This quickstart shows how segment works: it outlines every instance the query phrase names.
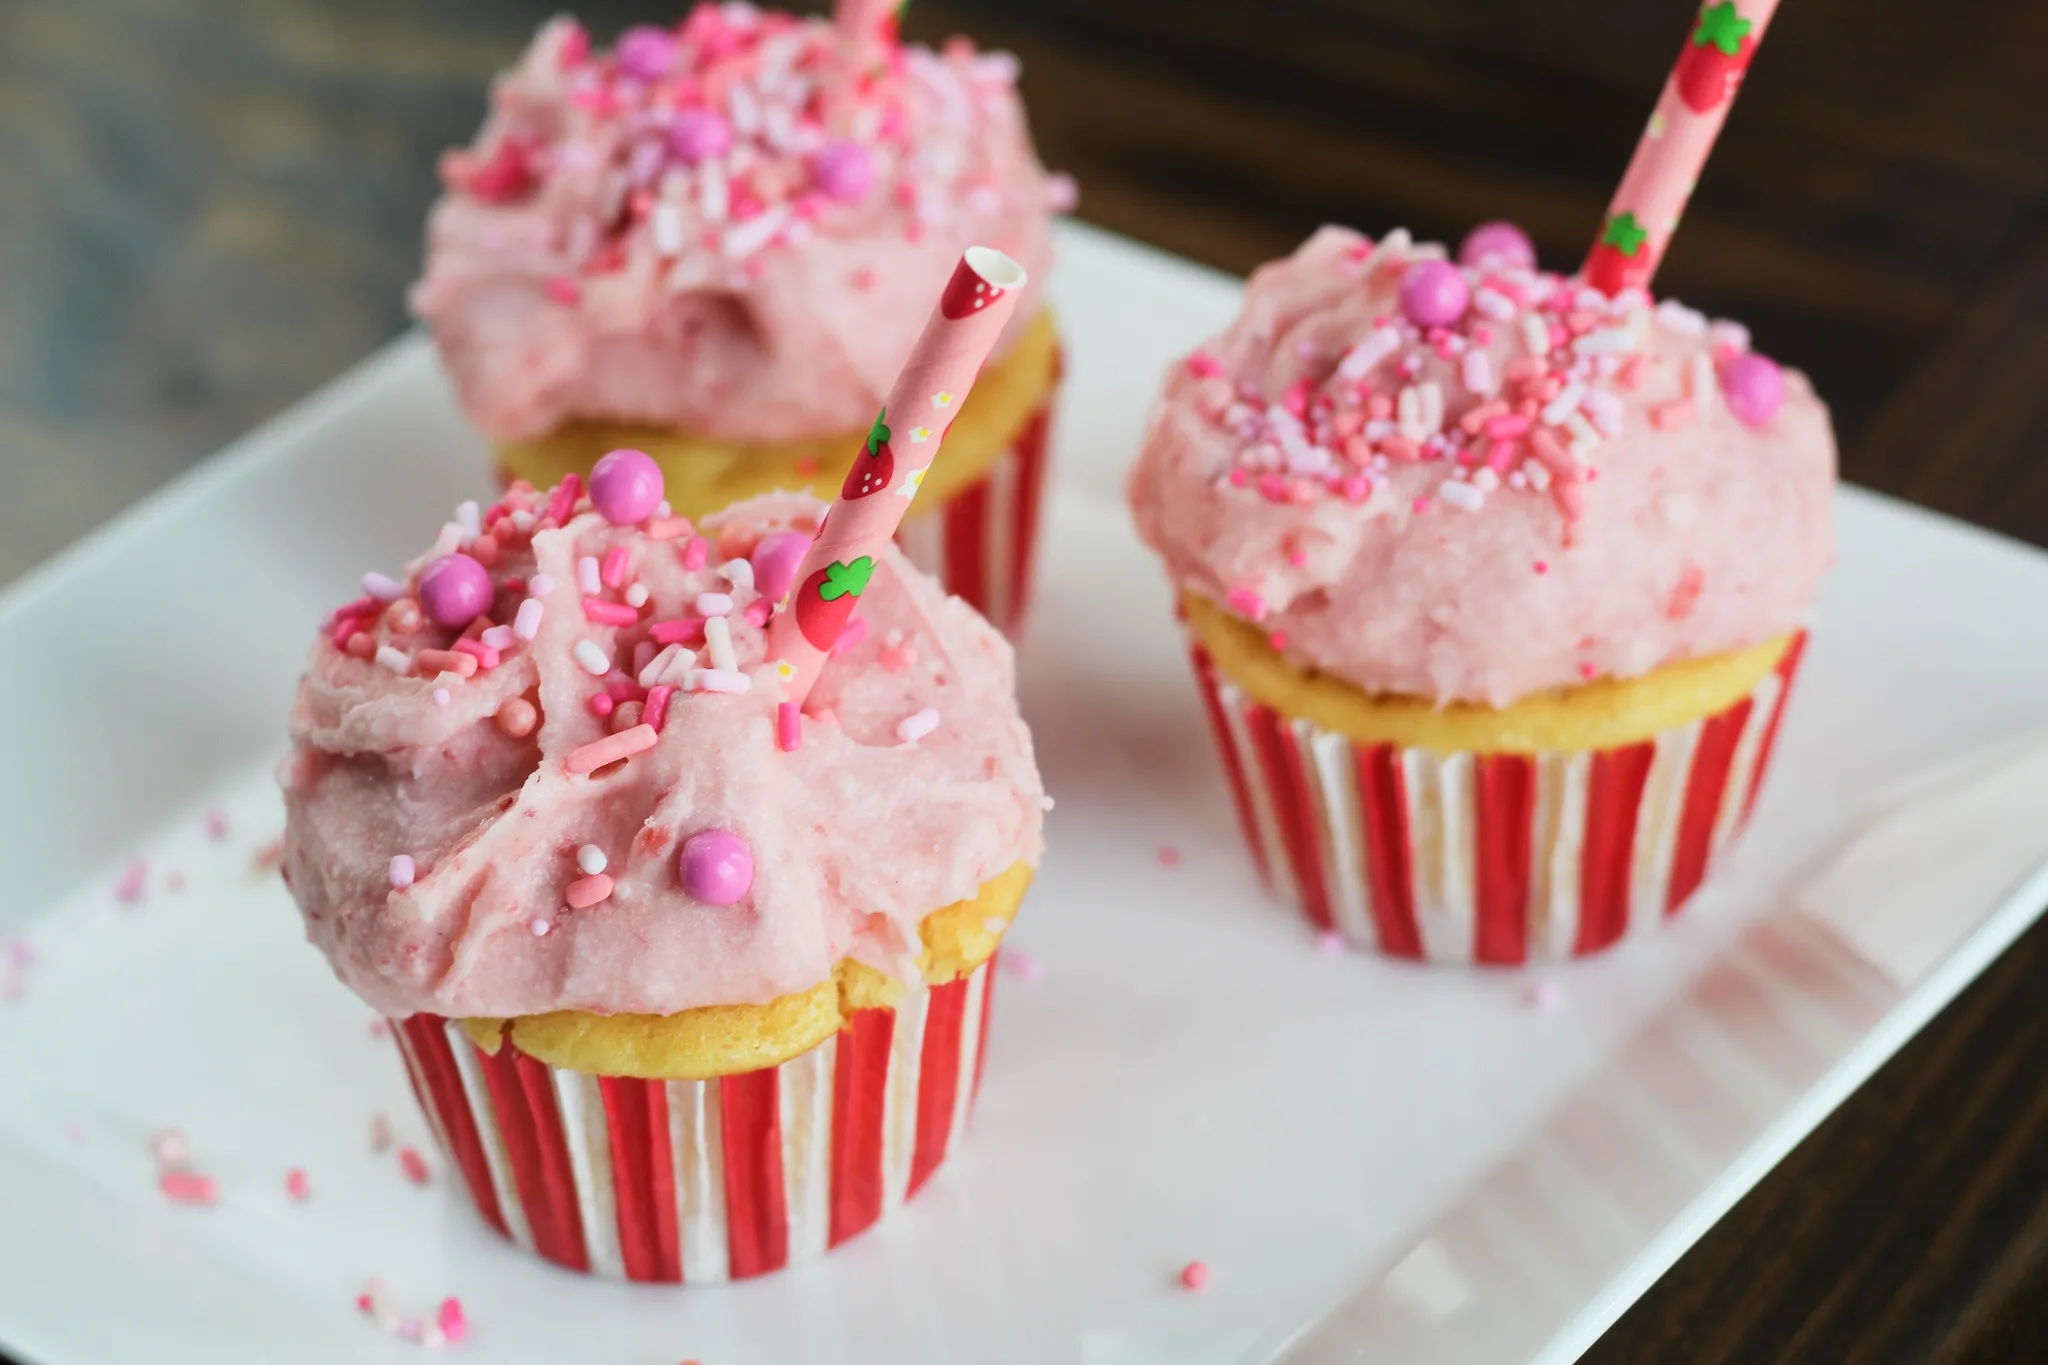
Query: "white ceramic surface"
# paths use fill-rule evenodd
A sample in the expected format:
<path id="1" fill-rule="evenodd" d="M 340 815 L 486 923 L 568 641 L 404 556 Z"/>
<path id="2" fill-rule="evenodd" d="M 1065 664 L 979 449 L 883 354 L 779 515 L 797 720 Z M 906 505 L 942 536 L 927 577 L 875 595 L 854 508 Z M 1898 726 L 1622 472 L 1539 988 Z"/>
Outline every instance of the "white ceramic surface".
<path id="1" fill-rule="evenodd" d="M 1669 931 L 1536 978 L 1316 955 L 1296 915 L 1264 903 L 1241 853 L 1156 570 L 1128 533 L 1118 489 L 1163 364 L 1232 312 L 1234 282 L 1102 234 L 1069 227 L 1054 287 L 1073 361 L 1023 691 L 1053 792 L 1049 859 L 1013 938 L 1044 970 L 1000 979 L 987 1083 L 970 1141 L 918 1203 L 851 1247 L 763 1282 L 684 1291 L 589 1282 L 527 1259 L 489 1234 L 437 1169 L 423 1190 L 367 1145 L 371 1114 L 389 1112 L 403 1141 L 426 1145 L 393 1052 L 301 938 L 283 888 L 250 864 L 281 818 L 269 777 L 293 680 L 317 614 L 426 542 L 453 502 L 485 488 L 485 467 L 418 338 L 406 339 L 0 597 L 0 940 L 22 934 L 37 958 L 0 1011 L 0 1344 L 31 1365 L 351 1365 L 415 1359 L 418 1348 L 375 1332 L 351 1307 L 364 1276 L 380 1274 L 408 1309 L 459 1293 L 474 1326 L 461 1355 L 482 1365 L 735 1365 L 739 1362 L 1434 1362 L 1568 1361 L 1732 1201 L 2033 918 L 2043 897 L 2030 830 L 2006 820 L 1955 818 L 1881 883 L 1920 888 L 1862 906 L 1874 874 L 1853 854 L 1817 880 L 1808 874 L 1875 790 L 2048 722 L 2048 633 L 2014 630 L 2048 595 L 2048 557 L 1866 494 L 1842 496 L 1842 549 L 1758 824 L 1725 873 Z M 223 1192 L 214 1209 L 173 1208 L 154 1191 L 148 1132 L 176 1123 Z M 1969 785 L 1969 810 L 2006 809 L 2038 765 Z M 135 853 L 148 856 L 150 892 L 137 907 L 116 904 L 114 881 Z M 1926 818 L 1909 805 L 1876 820 L 1885 848 Z M 292 1166 L 309 1172 L 314 1198 L 296 1207 L 281 1184 Z M 1199 1296 L 1174 1283 L 1191 1258 L 1213 1269 Z M 219 802 L 234 832 L 207 838 L 201 812 Z M 1555 1008 L 1531 1004 L 1531 980 L 1553 983 Z M 1955 895 L 1943 860 L 1976 869 Z"/>

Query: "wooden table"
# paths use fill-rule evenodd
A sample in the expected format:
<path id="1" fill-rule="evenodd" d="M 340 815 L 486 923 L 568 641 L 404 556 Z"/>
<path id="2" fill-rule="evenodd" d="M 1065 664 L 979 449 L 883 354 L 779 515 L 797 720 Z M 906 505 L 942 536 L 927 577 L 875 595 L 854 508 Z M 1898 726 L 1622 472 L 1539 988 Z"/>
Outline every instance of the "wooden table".
<path id="1" fill-rule="evenodd" d="M 2 582 L 399 332 L 438 149 L 466 138 L 479 121 L 484 84 L 557 0 L 3 0 L 0 4 L 0 576 Z M 1848 478 L 2048 546 L 2048 8 L 2037 0 L 1794 0 L 1781 13 L 1658 283 L 1694 305 L 1748 321 L 1763 349 L 1801 364 L 1833 405 Z M 1518 218 L 1554 265 L 1582 251 L 1689 20 L 1683 0 L 919 0 L 909 30 L 922 39 L 964 30 L 1020 53 L 1043 158 L 1080 178 L 1084 218 L 1235 271 L 1285 251 L 1323 220 L 1451 238 L 1484 217 Z M 2048 929 L 2044 920 L 1758 1188 L 1587 1355 L 1600 1365 L 1658 1362 L 2033 1362 L 2048 1360 Z M 658 9 L 603 0 L 581 8 L 600 35 Z"/>

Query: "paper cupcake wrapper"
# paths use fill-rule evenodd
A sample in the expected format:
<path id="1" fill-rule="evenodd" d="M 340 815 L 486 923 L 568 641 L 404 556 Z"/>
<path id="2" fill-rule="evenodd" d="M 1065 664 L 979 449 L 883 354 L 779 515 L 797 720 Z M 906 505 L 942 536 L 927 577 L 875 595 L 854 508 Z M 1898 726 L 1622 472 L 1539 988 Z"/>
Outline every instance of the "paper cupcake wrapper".
<path id="1" fill-rule="evenodd" d="M 553 1067 L 506 1046 L 486 1054 L 454 1022 L 424 1013 L 396 1023 L 394 1032 L 428 1123 L 486 1222 L 507 1238 L 564 1267 L 612 1278 L 669 1283 L 721 1282 L 768 1273 L 846 1242 L 920 1190 L 959 1139 L 979 1083 L 991 993 L 990 962 L 964 979 L 907 995 L 895 1008 L 859 1011 L 839 1035 L 778 1066 L 706 1081 L 655 1081 L 586 1075 Z"/>
<path id="2" fill-rule="evenodd" d="M 1668 918 L 1697 889 L 1749 816 L 1761 785 L 1804 645 L 1802 634 L 1751 694 L 1718 713 L 1632 744 L 1599 750 L 1529 753 L 1438 753 L 1388 744 L 1361 744 L 1255 701 L 1222 674 L 1199 643 L 1193 646 L 1194 669 L 1252 858 L 1274 894 L 1297 905 L 1315 927 L 1390 956 L 1437 962 L 1507 964 L 1590 955 Z"/>
<path id="3" fill-rule="evenodd" d="M 1047 441 L 1060 380 L 1057 371 L 1040 400 L 982 476 L 934 507 L 914 509 L 899 528 L 895 540 L 917 567 L 937 578 L 948 591 L 966 600 L 1006 634 L 1014 637 L 1023 624 L 1038 531 L 1047 460 Z"/>

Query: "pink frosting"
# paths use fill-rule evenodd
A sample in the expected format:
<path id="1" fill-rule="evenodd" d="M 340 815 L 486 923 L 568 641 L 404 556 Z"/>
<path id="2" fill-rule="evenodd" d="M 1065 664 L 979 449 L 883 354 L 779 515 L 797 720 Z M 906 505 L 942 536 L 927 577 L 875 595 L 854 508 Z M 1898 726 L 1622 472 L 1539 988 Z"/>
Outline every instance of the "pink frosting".
<path id="1" fill-rule="evenodd" d="M 1128 490 L 1139 529 L 1181 587 L 1260 623 L 1290 660 L 1377 693 L 1496 705 L 1591 678 L 1638 676 L 1665 663 L 1754 645 L 1800 625 L 1833 554 L 1834 443 L 1826 410 L 1802 374 L 1787 370 L 1784 405 L 1760 428 L 1738 421 L 1720 396 L 1715 367 L 1747 349 L 1745 330 L 1636 293 L 1610 301 L 1569 279 L 1518 269 L 1463 269 L 1474 303 L 1457 325 L 1424 330 L 1403 317 L 1399 284 L 1416 264 L 1443 252 L 1394 234 L 1377 247 L 1349 230 L 1324 228 L 1291 256 L 1253 274 L 1239 318 L 1170 375 Z M 1533 326 L 1545 358 L 1531 357 Z"/>
<path id="2" fill-rule="evenodd" d="M 621 74 L 612 55 L 592 52 L 573 21 L 553 20 L 492 90 L 491 112 L 474 146 L 446 158 L 447 193 L 430 216 L 426 272 L 411 296 L 473 421 L 497 439 L 537 437 L 575 419 L 651 424 L 736 440 L 783 440 L 861 429 L 871 418 L 964 247 L 978 242 L 1009 252 L 1033 279 L 998 354 L 1030 323 L 1050 261 L 1051 214 L 1070 190 L 1038 165 L 1015 88 L 1015 59 L 956 41 L 942 53 L 903 45 L 877 74 L 851 72 L 831 24 L 738 5 L 702 5 L 678 26 L 674 68 L 655 80 Z M 730 148 L 698 160 L 705 119 L 730 131 Z"/>
<path id="3" fill-rule="evenodd" d="M 764 533 L 818 516 L 811 499 L 784 495 L 740 504 L 705 528 L 718 545 L 615 527 L 586 509 L 560 528 L 514 491 L 511 519 L 496 512 L 496 619 L 511 622 L 539 573 L 543 616 L 531 641 L 516 640 L 473 677 L 427 676 L 455 635 L 430 623 L 406 632 L 409 596 L 385 610 L 361 602 L 341 609 L 312 653 L 292 714 L 283 866 L 310 934 L 345 982 L 385 1015 L 507 1016 L 566 1009 L 665 1014 L 712 1004 L 763 1002 L 819 984 L 848 956 L 903 978 L 913 973 L 920 920 L 1040 850 L 1043 797 L 1028 731 L 1015 709 L 1011 649 L 989 625 L 888 549 L 860 601 L 866 630 L 820 678 L 796 753 L 777 749 L 775 683 L 766 668 L 743 556 Z M 608 687 L 632 698 L 631 656 L 652 623 L 697 615 L 705 593 L 731 597 L 731 643 L 750 690 L 736 695 L 701 689 L 710 652 L 680 679 L 654 746 L 592 776 L 575 773 L 571 753 L 625 725 L 598 719 L 589 702 Z M 732 905 L 708 905 L 683 890 L 676 854 L 690 836 L 715 828 L 736 834 L 752 852 L 752 886 Z M 625 556 L 598 599 L 621 603 L 642 584 L 651 595 L 631 627 L 587 621 L 578 576 L 603 567 L 617 546 Z M 585 908 L 565 908 L 591 869 L 577 863 L 584 844 L 603 852 L 611 895 Z M 520 697 L 539 703 L 539 728 L 515 739 L 497 713 Z M 577 661 L 584 640 L 626 666 L 599 678 Z M 398 653 L 363 659 L 333 643 L 348 634 Z M 390 871 L 399 856 L 413 860 L 410 885 Z"/>

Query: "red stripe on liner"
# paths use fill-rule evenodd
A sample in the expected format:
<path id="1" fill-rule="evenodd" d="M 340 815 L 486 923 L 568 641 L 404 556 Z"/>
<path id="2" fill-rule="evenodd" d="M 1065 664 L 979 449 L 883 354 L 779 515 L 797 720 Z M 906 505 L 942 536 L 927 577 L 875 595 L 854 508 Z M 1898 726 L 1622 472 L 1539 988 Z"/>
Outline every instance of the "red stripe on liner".
<path id="1" fill-rule="evenodd" d="M 1526 960 L 1533 818 L 1537 784 L 1535 760 L 1525 754 L 1480 755 L 1474 762 L 1476 901 L 1475 961 L 1488 964 L 1519 964 Z"/>
<path id="2" fill-rule="evenodd" d="M 548 1068 L 518 1051 L 507 1039 L 494 1055 L 477 1048 L 477 1056 L 489 1091 L 517 1191 L 537 1253 L 580 1271 L 589 1269 L 569 1160 Z"/>
<path id="3" fill-rule="evenodd" d="M 1377 932 L 1379 952 L 1392 956 L 1419 959 L 1424 955 L 1413 904 L 1412 853 L 1404 776 L 1398 747 L 1388 743 L 1367 747 L 1353 746 L 1363 837 L 1368 859 L 1367 901 Z"/>
<path id="4" fill-rule="evenodd" d="M 440 1130 L 482 1216 L 498 1232 L 509 1237 L 509 1229 L 499 1205 L 478 1129 L 446 1033 L 446 1021 L 438 1016 L 418 1014 L 397 1023 L 410 1058 L 419 1067 L 415 1087 L 423 1108 L 429 1108 L 438 1117 Z"/>
<path id="5" fill-rule="evenodd" d="M 948 1152 L 952 1119 L 960 1081 L 961 1049 L 968 982 L 964 977 L 930 989 L 922 1051 L 914 1149 L 907 1190 L 914 1195 Z"/>
<path id="6" fill-rule="evenodd" d="M 999 623 L 1012 637 L 1020 631 L 1028 606 L 1046 467 L 1051 408 L 1049 398 L 1034 411 L 1014 444 L 1017 463 L 1012 535 L 1012 574 L 1009 620 Z"/>
<path id="7" fill-rule="evenodd" d="M 1655 754 L 1655 743 L 1645 741 L 1592 754 L 1581 857 L 1580 912 L 1573 953 L 1586 956 L 1623 938 L 1628 926 L 1633 846 L 1642 797 Z"/>
<path id="8" fill-rule="evenodd" d="M 1275 808 L 1305 914 L 1321 929 L 1333 928 L 1334 921 L 1323 876 L 1310 797 L 1290 728 L 1274 709 L 1257 703 L 1247 703 L 1244 714 L 1265 774 L 1267 789 Z"/>
<path id="9" fill-rule="evenodd" d="M 779 1101 L 778 1066 L 720 1078 L 723 1156 L 730 1274 L 736 1280 L 780 1269 L 788 1262 L 788 1235 Z"/>
<path id="10" fill-rule="evenodd" d="M 1665 913 L 1674 913 L 1703 881 L 1712 847 L 1712 836 L 1725 802 L 1734 755 L 1754 707 L 1753 698 L 1745 698 L 1703 723 L 1693 755 L 1675 847 Z"/>
<path id="11" fill-rule="evenodd" d="M 943 519 L 944 536 L 942 580 L 947 591 L 963 598 L 979 609 L 988 605 L 989 590 L 986 560 L 986 527 L 991 499 L 991 482 L 984 476 L 953 495 L 938 513 Z"/>
<path id="12" fill-rule="evenodd" d="M 1246 774 L 1224 712 L 1215 667 L 1206 649 L 1195 644 L 1192 648 L 1192 659 L 1200 696 L 1209 720 L 1247 846 L 1259 875 L 1270 889 L 1275 882 L 1260 832 Z"/>
<path id="13" fill-rule="evenodd" d="M 836 1246 L 869 1227 L 881 1214 L 883 1205 L 883 1145 L 889 1066 L 895 1018 L 893 1009 L 858 1010 L 839 1035 L 834 1084 L 831 1166 L 831 1201 L 828 1245 Z"/>
<path id="14" fill-rule="evenodd" d="M 1742 820 L 1746 823 L 1759 795 L 1763 781 L 1773 755 L 1780 724 L 1786 708 L 1807 641 L 1807 634 L 1802 630 L 1794 636 L 1775 669 L 1781 681 L 1781 687 L 1759 750 L 1742 812 Z"/>
<path id="15" fill-rule="evenodd" d="M 682 1279 L 679 1234 L 670 1147 L 665 1085 L 658 1081 L 601 1076 L 599 1086 L 606 1115 L 614 1188 L 617 1226 L 626 1276 L 633 1281 L 679 1283 Z"/>

